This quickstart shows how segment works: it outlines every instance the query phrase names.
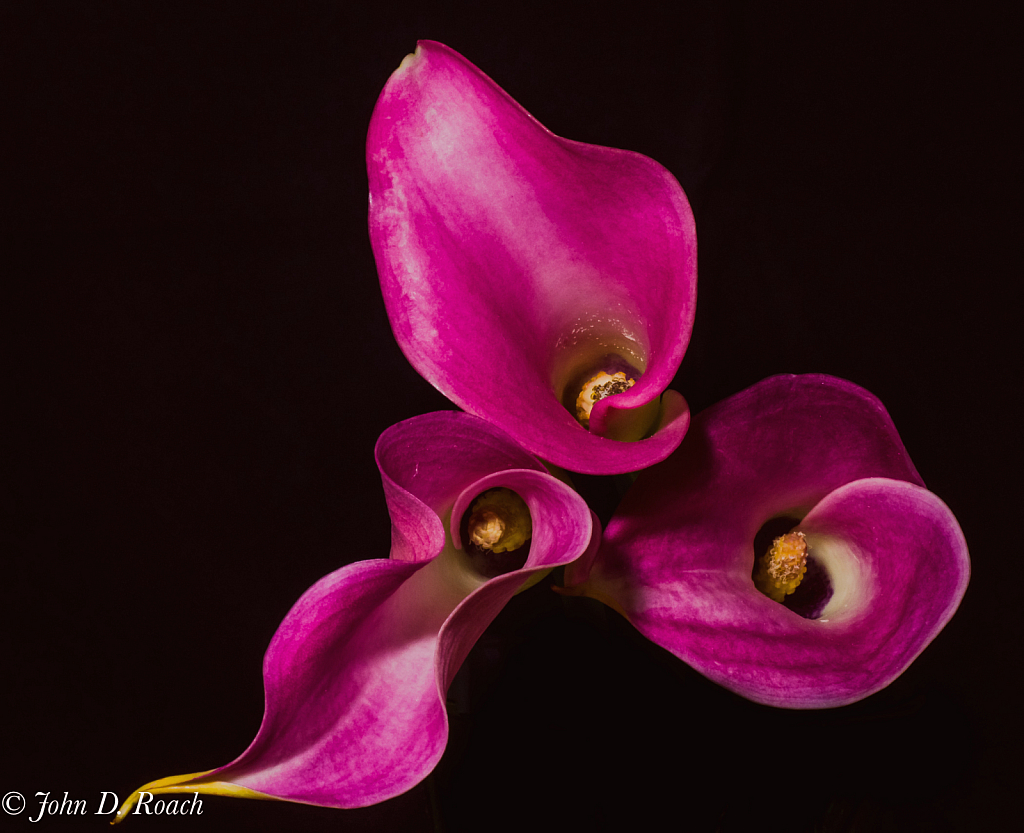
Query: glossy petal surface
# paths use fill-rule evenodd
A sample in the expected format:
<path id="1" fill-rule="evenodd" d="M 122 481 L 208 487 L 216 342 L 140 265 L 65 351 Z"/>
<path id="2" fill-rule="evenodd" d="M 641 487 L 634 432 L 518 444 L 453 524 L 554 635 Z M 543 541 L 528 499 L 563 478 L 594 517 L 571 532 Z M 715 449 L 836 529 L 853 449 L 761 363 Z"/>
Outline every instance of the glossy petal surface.
<path id="1" fill-rule="evenodd" d="M 444 751 L 448 729 L 443 694 L 474 642 L 504 605 L 532 575 L 573 560 L 587 549 L 592 533 L 592 515 L 582 499 L 494 427 L 466 413 L 440 412 L 408 420 L 387 430 L 378 441 L 377 458 L 393 520 L 393 558 L 355 562 L 325 577 L 302 596 L 278 628 L 264 659 L 266 711 L 259 733 L 249 748 L 232 764 L 187 780 L 165 779 L 174 786 L 156 790 L 238 794 L 239 787 L 253 794 L 333 807 L 361 807 L 401 794 L 428 775 Z M 456 528 L 462 512 L 480 492 L 501 485 L 522 496 L 530 511 L 534 531 L 525 567 L 487 580 L 475 573 L 444 531 L 450 515 Z"/>
<path id="2" fill-rule="evenodd" d="M 643 634 L 715 681 L 744 696 L 768 705 L 801 708 L 845 705 L 881 689 L 902 672 L 946 624 L 961 600 L 969 578 L 969 559 L 962 533 L 948 507 L 924 488 L 884 408 L 873 396 L 848 382 L 823 376 L 774 377 L 698 415 L 683 445 L 670 459 L 640 476 L 609 525 L 593 566 L 573 565 L 567 582 L 583 582 L 583 591 L 618 607 Z M 814 558 L 827 570 L 835 592 L 818 619 L 806 619 L 761 594 L 753 585 L 754 537 L 763 524 L 776 516 L 798 518 Z"/>
<path id="3" fill-rule="evenodd" d="M 689 423 L 689 411 L 679 393 L 666 392 L 658 415 L 656 404 L 678 368 L 692 328 L 696 286 L 696 240 L 692 214 L 680 186 L 664 168 L 640 154 L 568 141 L 550 133 L 472 64 L 443 45 L 423 41 L 391 77 L 378 102 L 369 130 L 370 232 L 390 321 L 401 347 L 418 372 L 461 407 L 500 426 L 531 452 L 571 470 L 603 475 L 638 470 L 665 458 L 679 443 Z M 588 433 L 563 404 L 563 394 L 582 369 L 609 354 L 620 356 L 644 373 L 630 390 L 596 403 Z M 652 437 L 629 442 L 608 438 L 630 436 L 632 418 L 658 426 Z"/>

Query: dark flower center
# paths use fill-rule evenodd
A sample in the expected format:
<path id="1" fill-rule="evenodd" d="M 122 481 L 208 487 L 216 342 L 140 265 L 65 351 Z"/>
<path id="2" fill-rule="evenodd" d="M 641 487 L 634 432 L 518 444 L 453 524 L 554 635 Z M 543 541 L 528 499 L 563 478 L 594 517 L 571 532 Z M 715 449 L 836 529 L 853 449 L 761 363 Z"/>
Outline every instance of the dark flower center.
<path id="1" fill-rule="evenodd" d="M 514 491 L 503 487 L 489 490 L 478 496 L 460 522 L 460 536 L 464 544 L 464 550 L 476 572 L 484 578 L 490 578 L 523 568 L 529 555 L 532 524 L 530 513 L 525 501 Z"/>
<path id="2" fill-rule="evenodd" d="M 763 555 L 756 557 L 752 576 L 755 586 L 760 592 L 806 619 L 818 619 L 833 594 L 833 587 L 827 570 L 815 557 L 802 532 L 794 530 L 801 520 L 793 517 L 781 517 L 769 520 L 761 528 L 754 539 L 754 553 Z"/>
<path id="3" fill-rule="evenodd" d="M 641 375 L 639 371 L 620 356 L 610 353 L 597 362 L 582 369 L 571 378 L 562 395 L 562 403 L 574 416 L 583 427 L 589 430 L 591 412 L 595 403 L 606 397 L 624 392 L 634 385 Z"/>

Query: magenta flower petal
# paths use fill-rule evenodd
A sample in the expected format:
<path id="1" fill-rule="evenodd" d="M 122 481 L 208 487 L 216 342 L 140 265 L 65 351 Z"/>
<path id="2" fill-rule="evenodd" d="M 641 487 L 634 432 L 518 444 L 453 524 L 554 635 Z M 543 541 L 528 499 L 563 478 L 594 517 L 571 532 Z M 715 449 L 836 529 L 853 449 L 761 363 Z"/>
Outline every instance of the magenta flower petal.
<path id="1" fill-rule="evenodd" d="M 416 561 L 433 559 L 444 543 L 445 533 L 443 519 L 467 485 L 498 471 L 524 469 L 547 472 L 537 459 L 513 442 L 505 433 L 478 419 L 468 419 L 454 412 L 436 412 L 395 424 L 383 434 L 376 447 L 376 457 L 392 522 L 392 559 Z"/>
<path id="2" fill-rule="evenodd" d="M 664 168 L 640 154 L 578 143 L 552 135 L 470 62 L 443 45 L 424 40 L 391 77 L 376 106 L 369 131 L 370 231 L 389 317 L 400 347 L 419 372 L 460 407 L 500 426 L 533 453 L 573 471 L 602 474 L 639 470 L 663 459 L 680 443 L 690 420 L 686 403 L 678 393 L 665 391 L 683 356 L 692 326 L 696 286 L 696 243 L 693 216 L 680 186 Z M 595 403 L 588 432 L 565 405 L 585 373 L 611 356 L 641 372 L 633 387 Z"/>
<path id="3" fill-rule="evenodd" d="M 192 791 L 283 799 L 332 807 L 360 807 L 403 793 L 428 775 L 444 752 L 448 729 L 443 694 L 474 642 L 510 598 L 532 578 L 582 555 L 592 540 L 592 515 L 583 500 L 496 428 L 466 413 L 440 412 L 408 420 L 385 431 L 377 444 L 377 459 L 392 516 L 394 558 L 358 562 L 339 569 L 312 586 L 288 613 L 272 640 L 264 661 L 266 712 L 256 739 L 238 759 L 218 770 L 163 780 L 142 788 L 151 792 Z M 477 495 L 496 486 L 513 490 L 527 503 L 533 528 L 526 565 L 488 580 L 475 570 L 459 544 L 458 521 Z M 121 819 L 137 798 L 137 791 L 118 814 Z M 450 518 L 453 531 L 449 539 L 443 531 Z"/>
<path id="4" fill-rule="evenodd" d="M 682 446 L 670 459 L 640 476 L 608 527 L 589 574 L 585 563 L 567 570 L 567 583 L 583 582 L 579 590 L 617 607 L 643 634 L 713 680 L 750 699 L 770 705 L 797 708 L 838 706 L 856 701 L 886 686 L 912 662 L 952 617 L 966 589 L 970 570 L 966 543 L 951 511 L 923 486 L 884 408 L 874 397 L 851 383 L 823 376 L 773 377 L 699 415 Z M 755 536 L 766 521 L 791 517 L 831 586 L 814 618 L 806 618 L 761 594 L 752 581 Z"/>

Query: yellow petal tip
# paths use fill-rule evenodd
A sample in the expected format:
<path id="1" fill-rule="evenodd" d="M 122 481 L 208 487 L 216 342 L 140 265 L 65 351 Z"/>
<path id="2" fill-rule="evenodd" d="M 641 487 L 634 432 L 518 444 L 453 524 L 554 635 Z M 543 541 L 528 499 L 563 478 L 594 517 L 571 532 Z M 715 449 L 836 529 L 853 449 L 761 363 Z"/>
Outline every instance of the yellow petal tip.
<path id="1" fill-rule="evenodd" d="M 154 795 L 172 793 L 193 793 L 270 800 L 275 797 L 254 791 L 240 785 L 222 781 L 207 781 L 201 780 L 214 770 L 212 770 L 167 777 L 150 782 L 135 790 L 119 808 L 111 824 L 117 824 L 124 820 L 135 806 L 135 814 L 139 814 L 138 804 L 144 795 L 150 798 Z"/>

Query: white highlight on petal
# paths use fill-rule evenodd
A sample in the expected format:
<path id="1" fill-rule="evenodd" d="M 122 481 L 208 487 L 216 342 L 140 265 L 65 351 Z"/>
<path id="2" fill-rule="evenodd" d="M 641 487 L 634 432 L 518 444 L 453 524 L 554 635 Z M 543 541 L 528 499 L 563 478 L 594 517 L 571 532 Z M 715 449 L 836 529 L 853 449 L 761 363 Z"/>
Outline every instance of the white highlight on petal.
<path id="1" fill-rule="evenodd" d="M 867 608 L 874 594 L 874 580 L 867 563 L 857 547 L 838 537 L 812 533 L 806 533 L 806 539 L 810 554 L 827 572 L 834 592 L 817 619 L 818 623 L 840 622 L 854 618 Z"/>

